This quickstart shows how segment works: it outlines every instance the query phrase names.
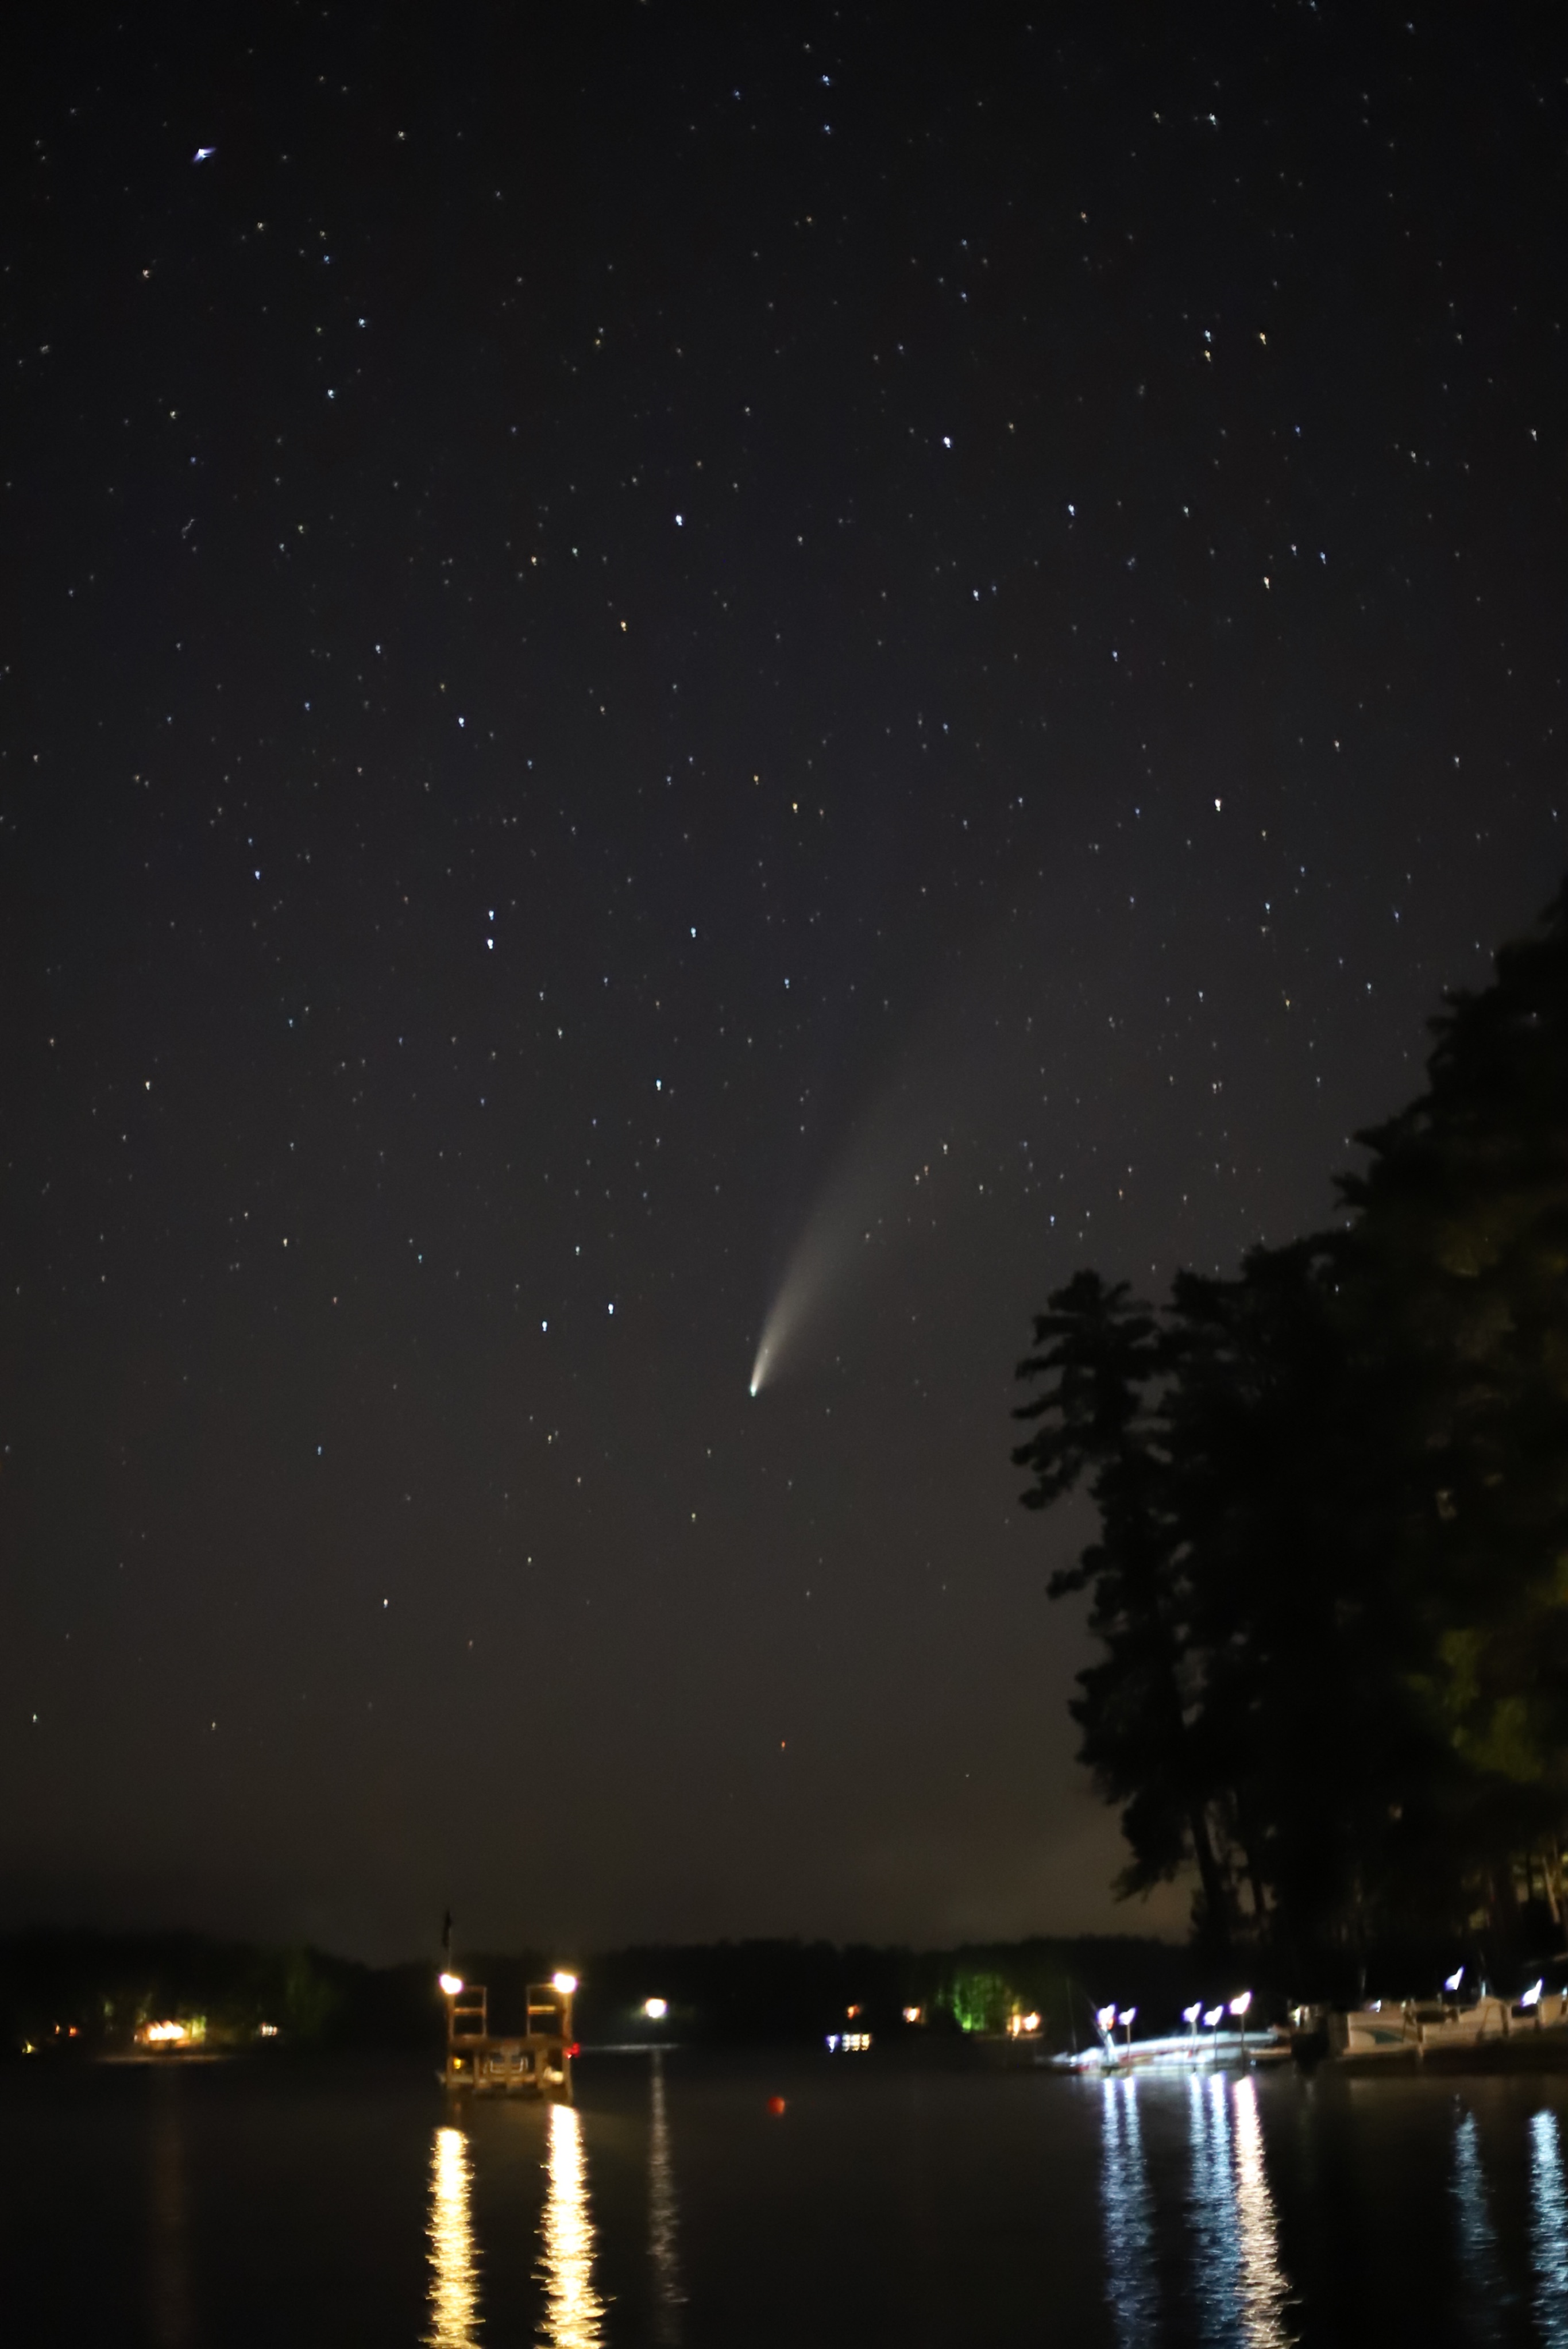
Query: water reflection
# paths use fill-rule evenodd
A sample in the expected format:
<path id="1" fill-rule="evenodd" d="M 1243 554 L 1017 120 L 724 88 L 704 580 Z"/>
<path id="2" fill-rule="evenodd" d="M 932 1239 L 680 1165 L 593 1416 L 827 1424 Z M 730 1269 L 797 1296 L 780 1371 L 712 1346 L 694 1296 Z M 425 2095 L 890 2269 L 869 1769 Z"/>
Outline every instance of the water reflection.
<path id="1" fill-rule="evenodd" d="M 1532 2116 L 1530 2127 L 1531 2186 L 1531 2229 L 1537 2327 L 1546 2349 L 1568 2349 L 1568 2211 L 1565 2208 L 1563 2168 L 1559 2124 L 1555 2112 L 1541 2110 Z"/>
<path id="2" fill-rule="evenodd" d="M 158 2080 L 151 2171 L 151 2204 L 149 2332 L 156 2349 L 184 2349 L 195 2337 L 191 2283 L 184 2148 L 177 2080 Z"/>
<path id="3" fill-rule="evenodd" d="M 540 2333 L 552 2349 L 596 2349 L 602 2339 L 603 2305 L 593 2285 L 592 2269 L 595 2231 L 589 2208 L 586 2160 L 579 2115 L 565 2102 L 551 2102 L 548 2116 L 546 2199 L 542 2221 L 541 2275 L 547 2304 Z"/>
<path id="4" fill-rule="evenodd" d="M 1203 2339 L 1228 2343 L 1238 2337 L 1234 2321 L 1238 2297 L 1239 2249 L 1231 2157 L 1227 2082 L 1224 2075 L 1215 2073 L 1189 2079 L 1189 2128 L 1191 2165 L 1191 2198 L 1195 2296 L 1199 2308 Z"/>
<path id="5" fill-rule="evenodd" d="M 1217 2072 L 1189 2083 L 1189 2140 L 1191 2148 L 1195 2289 L 1204 2339 L 1254 2349 L 1287 2349 L 1295 2338 L 1288 2318 L 1289 2288 L 1279 2257 L 1277 2220 L 1265 2168 L 1256 2081 L 1247 2075 L 1233 2084 Z"/>
<path id="6" fill-rule="evenodd" d="M 1107 2292 L 1119 2349 L 1137 2349 L 1148 2339 L 1158 2314 L 1158 2291 L 1152 2261 L 1152 2222 L 1148 2183 L 1139 2129 L 1137 2082 L 1129 2078 L 1106 2080 L 1101 2086 L 1103 2146 L 1102 2192 L 1107 2269 Z"/>
<path id="7" fill-rule="evenodd" d="M 1286 2317 L 1288 2287 L 1280 2265 L 1275 2213 L 1265 2169 L 1256 2079 L 1249 2074 L 1236 2083 L 1233 2098 L 1236 2163 L 1236 2202 L 1239 2225 L 1242 2339 L 1265 2349 L 1293 2340 Z"/>
<path id="8" fill-rule="evenodd" d="M 1456 2211 L 1459 2258 L 1475 2336 L 1487 2341 L 1500 2337 L 1498 2308 L 1503 2292 L 1497 2245 L 1480 2158 L 1477 2118 L 1473 2112 L 1460 2115 L 1455 2130 L 1452 2196 Z"/>
<path id="9" fill-rule="evenodd" d="M 429 2238 L 431 2330 L 425 2337 L 429 2349 L 478 2349 L 478 2263 L 471 2219 L 472 2166 L 466 2136 L 458 2127 L 437 2127 L 432 2149 Z"/>
<path id="10" fill-rule="evenodd" d="M 653 2272 L 654 2338 L 662 2349 L 672 2349 L 680 2340 L 680 2311 L 685 2296 L 680 2285 L 677 2240 L 677 2202 L 670 2147 L 662 2050 L 655 2048 L 651 2056 L 649 2167 L 649 2251 Z"/>

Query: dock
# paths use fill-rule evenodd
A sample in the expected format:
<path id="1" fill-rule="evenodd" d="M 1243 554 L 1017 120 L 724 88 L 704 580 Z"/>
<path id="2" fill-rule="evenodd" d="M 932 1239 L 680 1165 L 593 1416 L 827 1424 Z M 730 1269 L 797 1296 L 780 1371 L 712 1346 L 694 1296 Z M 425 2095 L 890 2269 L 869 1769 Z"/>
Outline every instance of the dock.
<path id="1" fill-rule="evenodd" d="M 559 1972 L 548 1982 L 527 1986 L 525 2031 L 513 2035 L 490 2031 L 487 1988 L 443 1972 L 440 1982 L 447 2005 L 447 2033 L 442 2084 L 450 2091 L 478 2095 L 570 2097 L 572 2060 L 577 2051 L 573 2033 L 573 2000 L 577 1983 L 572 1975 Z"/>

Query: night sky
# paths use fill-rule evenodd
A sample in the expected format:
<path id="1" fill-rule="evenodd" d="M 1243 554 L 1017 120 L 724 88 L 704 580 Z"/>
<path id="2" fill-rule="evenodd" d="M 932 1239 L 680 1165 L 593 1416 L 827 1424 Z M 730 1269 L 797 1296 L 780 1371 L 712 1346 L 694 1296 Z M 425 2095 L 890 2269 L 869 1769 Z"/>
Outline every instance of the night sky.
<path id="1" fill-rule="evenodd" d="M 1417 1088 L 1429 1011 L 1535 916 L 1563 877 L 1567 43 L 1544 12 L 1329 5 L 711 10 L 622 1 L 589 8 L 36 10 L 10 28 L 0 259 L 0 1919 L 193 1923 L 390 1956 L 431 1949 L 449 1902 L 470 1946 L 791 1932 L 919 1940 L 1182 1922 L 1188 1895 L 1118 1908 L 1116 1827 L 1075 1767 L 1065 1702 L 1085 1641 L 1044 1585 L 1086 1521 L 1022 1512 L 1009 1413 L 1032 1310 L 1085 1261 L 1145 1288 L 1325 1219 L 1352 1134 Z"/>

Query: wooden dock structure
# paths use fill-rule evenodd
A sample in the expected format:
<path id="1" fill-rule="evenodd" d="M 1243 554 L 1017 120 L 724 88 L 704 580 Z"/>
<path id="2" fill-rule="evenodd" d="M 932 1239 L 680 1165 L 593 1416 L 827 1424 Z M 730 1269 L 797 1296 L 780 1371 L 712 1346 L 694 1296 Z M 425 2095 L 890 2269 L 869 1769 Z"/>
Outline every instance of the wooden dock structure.
<path id="1" fill-rule="evenodd" d="M 522 2034 L 495 2034 L 490 2031 L 487 1990 L 483 1984 L 467 1983 L 443 1973 L 441 1984 L 447 2004 L 447 2033 L 443 2084 L 447 2089 L 482 2095 L 568 2097 L 571 2093 L 571 2063 L 576 2051 L 572 2014 L 576 1979 L 563 1972 L 545 1983 L 529 1984 L 526 1992 L 526 2028 Z"/>

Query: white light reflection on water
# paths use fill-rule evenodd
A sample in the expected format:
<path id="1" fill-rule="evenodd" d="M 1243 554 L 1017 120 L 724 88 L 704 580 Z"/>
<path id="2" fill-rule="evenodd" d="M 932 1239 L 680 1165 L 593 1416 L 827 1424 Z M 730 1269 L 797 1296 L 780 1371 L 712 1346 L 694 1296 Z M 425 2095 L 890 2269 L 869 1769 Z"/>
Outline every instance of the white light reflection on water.
<path id="1" fill-rule="evenodd" d="M 1241 2241 L 1241 2339 L 1265 2349 L 1293 2342 L 1287 2318 L 1288 2286 L 1279 2261 L 1277 2223 L 1265 2168 L 1256 2079 L 1249 2074 L 1237 2082 L 1233 2095 L 1238 2218 Z"/>
<path id="2" fill-rule="evenodd" d="M 1477 2118 L 1473 2112 L 1461 2114 L 1455 2128 L 1452 2194 L 1457 2215 L 1459 2260 L 1468 2299 L 1472 2329 L 1478 2340 L 1498 2339 L 1502 2292 L 1496 2235 L 1490 2213 L 1480 2151 Z"/>
<path id="3" fill-rule="evenodd" d="M 1153 2266 L 1150 2196 L 1138 2123 L 1137 2082 L 1131 2078 L 1107 2078 L 1102 2085 L 1103 2166 L 1102 2189 L 1109 2302 L 1119 2349 L 1137 2349 L 1149 2339 L 1158 2315 L 1158 2287 Z"/>
<path id="4" fill-rule="evenodd" d="M 1530 2124 L 1532 2241 L 1537 2328 L 1546 2349 L 1568 2349 L 1568 2209 L 1565 2206 L 1564 2179 L 1559 2124 L 1555 2113 L 1543 2109 L 1534 2114 Z"/>
<path id="5" fill-rule="evenodd" d="M 677 2239 L 678 2209 L 670 2154 L 661 2050 L 656 2048 L 651 2054 L 649 2206 L 649 2248 L 654 2284 L 654 2338 L 662 2349 L 675 2349 L 680 2339 L 680 2309 L 686 2299 L 680 2284 Z"/>
<path id="6" fill-rule="evenodd" d="M 471 2219 L 472 2168 L 466 2137 L 462 2130 L 444 2126 L 435 2130 L 431 2163 L 429 2240 L 431 2331 L 425 2336 L 427 2349 L 478 2349 L 478 2264 Z"/>
<path id="7" fill-rule="evenodd" d="M 1226 2075 L 1214 2073 L 1189 2082 L 1195 2290 L 1204 2340 L 1253 2349 L 1287 2349 L 1296 2341 L 1287 2313 L 1289 2287 L 1280 2261 L 1276 2217 L 1266 2175 L 1256 2084 L 1249 2075 L 1232 2085 Z"/>
<path id="8" fill-rule="evenodd" d="M 553 2349 L 596 2349 L 602 2339 L 603 2305 L 594 2287 L 592 2271 L 595 2233 L 588 2202 L 587 2168 L 579 2115 L 565 2102 L 552 2102 L 548 2115 L 547 2192 L 542 2220 L 541 2276 L 547 2302 L 540 2337 Z"/>
<path id="9" fill-rule="evenodd" d="M 1239 2258 L 1233 2183 L 1230 2155 L 1227 2081 L 1222 2074 L 1193 2075 L 1189 2080 L 1189 2129 L 1191 2161 L 1191 2202 L 1195 2289 L 1204 2340 L 1228 2343 L 1238 2338 L 1235 2324 Z"/>

